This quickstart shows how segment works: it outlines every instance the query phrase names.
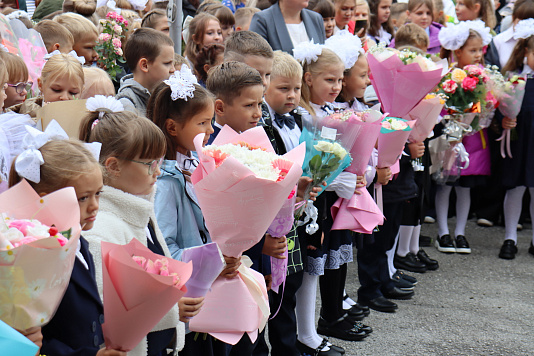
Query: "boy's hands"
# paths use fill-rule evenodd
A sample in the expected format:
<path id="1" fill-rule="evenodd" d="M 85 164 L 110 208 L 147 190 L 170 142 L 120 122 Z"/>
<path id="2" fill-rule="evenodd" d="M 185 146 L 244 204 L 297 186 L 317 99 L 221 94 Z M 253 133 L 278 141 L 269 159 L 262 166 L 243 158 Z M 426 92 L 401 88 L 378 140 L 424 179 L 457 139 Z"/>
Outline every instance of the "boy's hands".
<path id="1" fill-rule="evenodd" d="M 425 151 L 425 147 L 423 142 L 415 142 L 413 143 L 408 143 L 408 146 L 410 153 L 411 158 L 414 159 L 419 158 L 423 156 Z"/>
<path id="2" fill-rule="evenodd" d="M 180 321 L 185 323 L 195 316 L 199 313 L 204 303 L 204 297 L 194 298 L 187 297 L 183 297 L 178 301 L 179 309 Z"/>
<path id="3" fill-rule="evenodd" d="M 278 238 L 273 237 L 269 234 L 265 234 L 265 239 L 262 251 L 263 254 L 279 259 L 285 259 L 286 257 L 282 255 L 286 250 L 287 248 L 287 240 L 285 236 Z"/>
<path id="4" fill-rule="evenodd" d="M 377 183 L 381 184 L 382 185 L 387 185 L 389 182 L 392 176 L 391 171 L 389 167 L 385 167 L 387 168 L 376 168 L 377 179 Z"/>

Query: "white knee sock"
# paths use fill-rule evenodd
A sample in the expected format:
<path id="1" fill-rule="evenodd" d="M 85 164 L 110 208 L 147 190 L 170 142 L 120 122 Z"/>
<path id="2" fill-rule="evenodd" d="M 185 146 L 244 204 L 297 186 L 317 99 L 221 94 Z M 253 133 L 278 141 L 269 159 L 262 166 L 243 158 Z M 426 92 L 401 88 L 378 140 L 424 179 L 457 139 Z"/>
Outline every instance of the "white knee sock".
<path id="1" fill-rule="evenodd" d="M 457 203 L 456 204 L 456 221 L 455 236 L 461 235 L 465 235 L 465 229 L 469 213 L 471 200 L 470 195 L 470 188 L 457 186 L 455 187 Z"/>
<path id="2" fill-rule="evenodd" d="M 315 312 L 318 276 L 313 276 L 307 273 L 304 273 L 302 284 L 296 294 L 296 312 L 298 336 L 298 340 L 309 347 L 314 349 L 320 346 L 322 339 L 316 332 L 315 321 Z"/>
<path id="3" fill-rule="evenodd" d="M 420 248 L 419 245 L 419 238 L 421 229 L 421 225 L 416 225 L 418 226 L 413 227 L 413 230 L 410 242 L 409 247 L 410 252 L 417 254 Z"/>
<path id="4" fill-rule="evenodd" d="M 519 221 L 521 213 L 522 207 L 522 201 L 526 186 L 520 186 L 515 188 L 507 190 L 506 193 L 503 206 L 504 207 L 505 229 L 505 240 L 509 239 L 517 243 L 517 225 Z"/>
<path id="5" fill-rule="evenodd" d="M 443 185 L 438 185 L 437 189 L 435 201 L 436 209 L 436 216 L 438 224 L 438 234 L 440 237 L 449 233 L 448 225 L 447 220 L 448 216 L 449 202 L 450 194 L 453 186 Z"/>
<path id="6" fill-rule="evenodd" d="M 350 308 L 356 304 L 356 302 L 352 299 L 349 296 L 348 298 L 343 300 L 343 309 L 346 310 L 350 309 Z M 343 292 L 344 296 L 347 295 L 345 288 Z"/>
<path id="7" fill-rule="evenodd" d="M 410 250 L 409 247 L 410 247 L 410 243 L 412 236 L 414 226 L 411 226 L 401 225 L 399 229 L 398 240 L 397 254 L 401 257 L 405 257 Z"/>
<path id="8" fill-rule="evenodd" d="M 388 263 L 388 267 L 391 278 L 397 271 L 396 269 L 393 262 L 397 247 L 399 239 L 399 232 L 398 232 L 393 246 L 391 249 L 386 252 Z"/>

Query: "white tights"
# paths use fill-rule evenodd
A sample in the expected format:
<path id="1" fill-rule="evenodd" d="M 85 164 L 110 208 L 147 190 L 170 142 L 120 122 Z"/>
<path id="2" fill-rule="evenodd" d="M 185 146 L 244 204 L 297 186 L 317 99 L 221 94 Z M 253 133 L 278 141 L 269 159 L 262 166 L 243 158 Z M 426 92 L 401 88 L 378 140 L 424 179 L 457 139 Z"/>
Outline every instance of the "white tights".
<path id="1" fill-rule="evenodd" d="M 441 185 L 437 187 L 436 198 L 436 211 L 438 226 L 438 233 L 440 237 L 449 233 L 447 220 L 448 214 L 450 194 L 452 190 L 452 186 L 445 185 Z M 456 186 L 455 189 L 457 201 L 456 202 L 456 221 L 455 236 L 461 235 L 465 235 L 465 229 L 469 212 L 471 200 L 470 197 L 470 188 Z"/>

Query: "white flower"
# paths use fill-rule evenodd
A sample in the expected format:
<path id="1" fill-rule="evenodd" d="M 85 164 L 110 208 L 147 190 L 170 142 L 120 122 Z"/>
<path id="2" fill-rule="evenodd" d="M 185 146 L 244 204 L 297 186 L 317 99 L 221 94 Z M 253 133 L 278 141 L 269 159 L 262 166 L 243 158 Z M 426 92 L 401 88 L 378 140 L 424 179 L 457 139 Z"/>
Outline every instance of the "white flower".
<path id="1" fill-rule="evenodd" d="M 335 142 L 333 145 L 333 152 L 335 155 L 341 159 L 344 159 L 347 154 L 347 152 L 339 143 Z"/>
<path id="2" fill-rule="evenodd" d="M 329 153 L 333 153 L 334 151 L 334 149 L 333 144 L 327 141 L 319 141 L 314 147 L 317 151 Z"/>
<path id="3" fill-rule="evenodd" d="M 533 18 L 529 18 L 527 19 L 519 21 L 515 26 L 513 36 L 516 40 L 520 39 L 524 39 L 534 35 L 534 20 Z"/>
<path id="4" fill-rule="evenodd" d="M 11 242 L 17 242 L 23 238 L 24 238 L 24 236 L 22 232 L 15 228 L 10 228 L 5 232 L 3 233 L 4 237 L 5 237 Z"/>
<path id="5" fill-rule="evenodd" d="M 38 279 L 28 283 L 28 290 L 31 297 L 31 298 L 35 298 L 39 297 L 42 293 L 46 285 L 46 280 L 44 279 Z"/>
<path id="6" fill-rule="evenodd" d="M 397 120 L 392 120 L 391 125 L 391 129 L 397 131 L 402 130 L 404 129 L 404 125 L 401 121 Z"/>
<path id="7" fill-rule="evenodd" d="M 294 58 L 303 64 L 305 63 L 310 64 L 318 60 L 318 56 L 322 54 L 323 45 L 314 43 L 312 38 L 309 42 L 302 42 L 297 45 L 293 50 Z"/>
<path id="8" fill-rule="evenodd" d="M 41 224 L 41 223 L 35 220 L 31 220 L 34 225 L 33 227 L 27 227 L 27 236 L 31 236 L 39 238 L 41 237 L 46 238 L 46 237 L 50 237 L 49 230 L 50 228 Z"/>

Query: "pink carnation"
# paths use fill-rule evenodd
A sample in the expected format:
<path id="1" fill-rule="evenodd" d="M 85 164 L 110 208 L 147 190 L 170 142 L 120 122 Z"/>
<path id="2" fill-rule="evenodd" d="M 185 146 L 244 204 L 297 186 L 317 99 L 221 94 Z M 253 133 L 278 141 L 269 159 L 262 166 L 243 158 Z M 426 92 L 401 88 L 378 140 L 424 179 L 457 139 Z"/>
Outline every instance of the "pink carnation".
<path id="1" fill-rule="evenodd" d="M 117 48 L 115 51 L 115 52 L 118 56 L 122 56 L 123 54 L 123 52 L 121 48 Z"/>
<path id="2" fill-rule="evenodd" d="M 111 35 L 107 33 L 101 33 L 99 36 L 99 40 L 105 42 L 109 41 L 111 39 Z"/>
<path id="3" fill-rule="evenodd" d="M 450 93 L 451 94 L 455 92 L 458 86 L 454 80 L 446 80 L 443 84 L 443 89 L 446 93 Z"/>
<path id="4" fill-rule="evenodd" d="M 122 44 L 119 38 L 113 38 L 112 43 L 112 44 L 116 49 L 121 48 Z"/>
<path id="5" fill-rule="evenodd" d="M 386 129 L 391 129 L 391 126 L 389 122 L 385 121 L 382 122 L 382 127 Z"/>
<path id="6" fill-rule="evenodd" d="M 475 75 L 477 76 L 482 75 L 483 71 L 479 66 L 475 65 L 467 65 L 469 66 L 465 66 L 464 69 L 470 75 Z"/>
<path id="7" fill-rule="evenodd" d="M 476 78 L 470 77 L 466 77 L 462 82 L 461 87 L 466 91 L 474 91 L 478 83 L 478 79 Z"/>
<path id="8" fill-rule="evenodd" d="M 21 232 L 25 236 L 27 235 L 27 231 L 28 227 L 32 227 L 36 226 L 32 223 L 28 221 L 20 220 L 16 220 L 9 223 L 9 228 L 15 228 Z"/>
<path id="9" fill-rule="evenodd" d="M 57 237 L 58 243 L 59 241 L 60 246 L 65 246 L 66 243 L 68 243 L 68 239 L 66 238 L 62 235 L 58 235 Z"/>

